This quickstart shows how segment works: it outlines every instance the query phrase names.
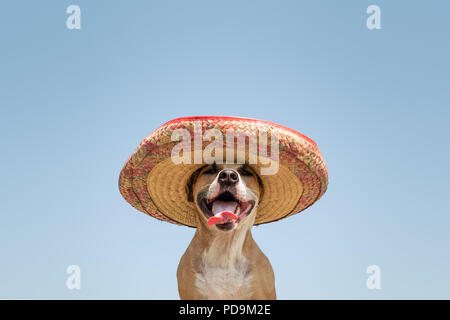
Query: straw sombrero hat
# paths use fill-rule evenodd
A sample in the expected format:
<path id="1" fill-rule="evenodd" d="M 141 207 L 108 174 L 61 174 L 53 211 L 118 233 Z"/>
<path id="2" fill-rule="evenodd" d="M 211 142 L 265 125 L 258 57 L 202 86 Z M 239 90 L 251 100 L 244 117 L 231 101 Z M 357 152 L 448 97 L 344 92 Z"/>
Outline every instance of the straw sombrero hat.
<path id="1" fill-rule="evenodd" d="M 196 227 L 197 222 L 195 205 L 188 200 L 186 186 L 190 176 L 207 162 L 202 154 L 214 140 L 205 141 L 205 133 L 209 131 L 219 135 L 242 134 L 247 137 L 248 145 L 245 149 L 245 161 L 248 162 L 255 153 L 260 159 L 255 163 L 249 163 L 257 172 L 266 169 L 266 174 L 260 174 L 264 191 L 258 206 L 255 224 L 262 224 L 278 220 L 300 212 L 313 204 L 325 193 L 328 182 L 327 168 L 320 152 L 314 141 L 296 131 L 280 125 L 266 121 L 238 117 L 198 116 L 174 119 L 161 126 L 144 139 L 124 165 L 119 177 L 119 188 L 123 197 L 135 208 L 155 218 L 177 224 Z M 237 151 L 238 138 L 228 141 L 225 137 L 222 143 L 224 159 L 228 151 Z M 220 157 L 219 149 L 215 149 L 210 155 Z M 259 144 L 263 137 L 267 137 L 267 144 Z M 250 148 L 250 141 L 256 141 L 256 148 Z M 174 159 L 174 152 L 177 148 L 180 158 Z M 278 140 L 278 150 L 271 143 Z M 271 164 L 275 170 L 270 173 L 268 169 Z M 183 140 L 184 149 L 179 147 Z M 197 143 L 200 136 L 201 144 Z M 262 150 L 264 145 L 268 150 Z"/>

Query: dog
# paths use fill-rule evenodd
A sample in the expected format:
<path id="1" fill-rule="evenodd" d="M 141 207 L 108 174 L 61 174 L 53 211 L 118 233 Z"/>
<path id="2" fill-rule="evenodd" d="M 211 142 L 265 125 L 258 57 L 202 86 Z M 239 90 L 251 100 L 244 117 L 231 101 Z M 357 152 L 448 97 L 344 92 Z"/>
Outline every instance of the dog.
<path id="1" fill-rule="evenodd" d="M 187 184 L 186 189 L 188 200 L 195 204 L 198 222 L 196 232 L 186 251 L 181 259 L 177 270 L 178 290 L 181 299 L 276 299 L 274 275 L 272 267 L 268 259 L 260 249 L 252 237 L 251 228 L 254 224 L 258 205 L 264 191 L 261 180 L 254 170 L 246 164 L 218 164 L 214 163 L 200 168 L 192 174 Z"/>

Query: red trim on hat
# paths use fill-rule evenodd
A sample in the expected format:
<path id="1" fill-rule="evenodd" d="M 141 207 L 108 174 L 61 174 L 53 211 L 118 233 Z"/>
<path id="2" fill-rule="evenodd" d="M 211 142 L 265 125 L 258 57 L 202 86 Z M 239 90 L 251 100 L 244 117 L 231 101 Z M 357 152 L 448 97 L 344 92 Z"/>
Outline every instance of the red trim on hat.
<path id="1" fill-rule="evenodd" d="M 263 123 L 289 131 L 301 137 L 310 142 L 317 148 L 318 148 L 317 144 L 310 138 L 293 129 L 269 121 L 250 118 L 239 117 L 225 116 L 190 116 L 188 117 L 182 117 L 171 120 L 159 127 L 162 127 L 174 123 L 184 121 L 208 120 L 217 120 L 234 121 L 238 121 L 242 120 L 252 122 L 259 122 Z"/>

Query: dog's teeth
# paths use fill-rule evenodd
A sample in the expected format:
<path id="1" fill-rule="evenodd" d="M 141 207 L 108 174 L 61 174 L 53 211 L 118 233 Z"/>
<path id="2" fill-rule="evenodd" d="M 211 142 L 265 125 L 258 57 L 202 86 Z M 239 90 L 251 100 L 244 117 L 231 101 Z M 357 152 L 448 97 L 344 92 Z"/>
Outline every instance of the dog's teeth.
<path id="1" fill-rule="evenodd" d="M 212 211 L 213 215 L 216 215 L 224 211 L 235 212 L 238 204 L 236 202 L 232 201 L 221 201 L 217 200 L 213 202 L 212 207 Z"/>
<path id="2" fill-rule="evenodd" d="M 236 215 L 239 216 L 241 210 L 239 205 L 237 205 L 237 208 L 235 212 Z"/>

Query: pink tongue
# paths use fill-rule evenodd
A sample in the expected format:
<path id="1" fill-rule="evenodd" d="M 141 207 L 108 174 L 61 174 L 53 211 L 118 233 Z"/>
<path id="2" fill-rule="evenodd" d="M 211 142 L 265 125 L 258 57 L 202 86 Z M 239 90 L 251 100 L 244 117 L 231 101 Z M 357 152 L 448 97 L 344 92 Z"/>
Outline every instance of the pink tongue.
<path id="1" fill-rule="evenodd" d="M 214 224 L 222 224 L 227 222 L 230 221 L 236 220 L 237 218 L 236 214 L 234 212 L 236 211 L 238 203 L 234 201 L 216 201 L 213 203 L 212 210 L 214 216 L 208 219 L 208 225 L 210 226 Z"/>

